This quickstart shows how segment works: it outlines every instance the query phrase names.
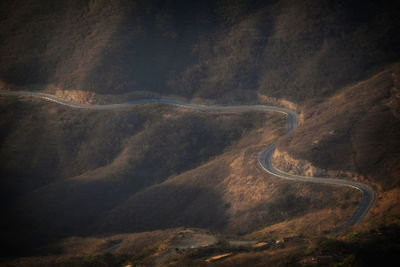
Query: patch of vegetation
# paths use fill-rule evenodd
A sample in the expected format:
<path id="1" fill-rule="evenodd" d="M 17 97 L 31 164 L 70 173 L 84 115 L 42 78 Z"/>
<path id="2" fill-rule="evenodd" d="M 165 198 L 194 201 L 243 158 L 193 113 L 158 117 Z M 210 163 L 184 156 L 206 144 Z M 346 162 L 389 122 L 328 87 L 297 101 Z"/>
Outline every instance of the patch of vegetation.
<path id="1" fill-rule="evenodd" d="M 336 266 L 389 266 L 394 262 L 396 262 L 397 257 L 400 252 L 400 246 L 397 244 L 400 237 L 400 227 L 397 225 L 391 225 L 384 229 L 366 232 L 353 232 L 346 236 L 346 240 L 324 239 L 319 242 L 318 250 L 320 250 L 329 255 L 343 255 L 336 260 L 337 262 Z"/>
<path id="2" fill-rule="evenodd" d="M 356 259 L 355 255 L 352 254 L 352 255 L 347 256 L 344 260 L 340 262 L 333 265 L 335 267 L 350 267 L 355 266 Z"/>
<path id="3" fill-rule="evenodd" d="M 97 255 L 88 255 L 84 256 L 74 257 L 68 260 L 63 266 L 91 267 L 102 266 L 117 267 L 124 266 L 131 263 L 132 256 L 128 255 L 117 255 L 110 253 L 103 253 L 105 254 Z"/>

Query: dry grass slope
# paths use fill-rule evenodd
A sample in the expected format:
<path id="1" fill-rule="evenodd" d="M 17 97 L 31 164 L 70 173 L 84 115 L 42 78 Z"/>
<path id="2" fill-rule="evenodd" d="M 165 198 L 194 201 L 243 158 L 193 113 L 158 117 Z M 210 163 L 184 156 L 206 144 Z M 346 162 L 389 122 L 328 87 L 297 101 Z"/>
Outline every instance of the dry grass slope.
<path id="1" fill-rule="evenodd" d="M 196 98 L 205 98 L 225 102 L 256 102 L 258 93 L 272 97 L 285 98 L 297 102 L 303 102 L 308 99 L 325 97 L 333 94 L 341 87 L 364 78 L 386 65 L 399 59 L 400 39 L 398 13 L 400 9 L 398 2 L 309 0 L 305 1 L 282 0 L 278 1 L 245 1 L 227 0 L 192 2 L 178 0 L 168 1 L 107 1 L 95 0 L 77 1 L 20 0 L 16 1 L 2 1 L 0 8 L 0 55 L 2 62 L 0 69 L 0 81 L 29 90 L 79 90 L 107 94 L 117 94 L 133 92 L 158 93 Z"/>

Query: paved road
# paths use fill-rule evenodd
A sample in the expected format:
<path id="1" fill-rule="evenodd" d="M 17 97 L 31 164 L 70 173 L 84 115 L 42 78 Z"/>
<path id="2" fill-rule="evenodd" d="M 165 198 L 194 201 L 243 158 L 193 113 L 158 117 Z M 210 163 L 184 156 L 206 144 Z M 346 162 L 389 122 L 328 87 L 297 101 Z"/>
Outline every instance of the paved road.
<path id="1" fill-rule="evenodd" d="M 334 230 L 334 232 L 340 232 L 346 228 L 353 225 L 358 224 L 364 217 L 368 212 L 372 205 L 375 198 L 375 194 L 370 186 L 352 181 L 338 179 L 317 177 L 308 177 L 296 175 L 284 172 L 275 168 L 271 163 L 271 158 L 275 149 L 275 144 L 270 146 L 260 154 L 259 158 L 259 162 L 262 168 L 267 172 L 273 175 L 284 179 L 305 182 L 309 182 L 316 183 L 333 185 L 344 186 L 350 187 L 358 190 L 362 192 L 362 199 L 360 203 L 349 219 L 341 226 Z"/>
<path id="2" fill-rule="evenodd" d="M 294 130 L 297 125 L 298 120 L 297 113 L 288 109 L 278 107 L 263 105 L 251 105 L 229 106 L 215 105 L 211 106 L 207 105 L 202 105 L 189 103 L 166 99 L 151 99 L 134 101 L 117 104 L 95 105 L 80 104 L 64 100 L 49 94 L 23 91 L 4 91 L 0 90 L 0 95 L 31 97 L 41 98 L 50 101 L 63 105 L 75 108 L 102 110 L 112 110 L 130 107 L 147 103 L 160 103 L 197 110 L 214 111 L 254 111 L 277 112 L 282 113 L 287 115 L 287 126 L 288 132 Z M 362 199 L 360 203 L 349 219 L 341 226 L 334 231 L 339 232 L 350 226 L 357 224 L 361 221 L 368 212 L 372 205 L 376 195 L 370 186 L 352 181 L 328 178 L 308 177 L 290 174 L 277 169 L 271 164 L 271 157 L 276 147 L 275 144 L 266 148 L 259 156 L 259 162 L 261 166 L 266 172 L 283 179 L 298 181 L 351 187 L 362 192 Z"/>

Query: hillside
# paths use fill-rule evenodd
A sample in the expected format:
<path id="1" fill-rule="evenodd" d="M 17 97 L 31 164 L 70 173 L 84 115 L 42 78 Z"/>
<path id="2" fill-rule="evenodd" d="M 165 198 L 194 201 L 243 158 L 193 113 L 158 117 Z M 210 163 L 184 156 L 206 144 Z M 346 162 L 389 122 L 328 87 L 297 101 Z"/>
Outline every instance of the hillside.
<path id="1" fill-rule="evenodd" d="M 2 239 L 7 245 L 6 255 L 26 255 L 42 253 L 50 243 L 57 243 L 69 236 L 85 236 L 173 229 L 180 227 L 196 227 L 233 235 L 246 234 L 260 228 L 293 219 L 309 221 L 307 225 L 299 224 L 298 231 L 309 234 L 315 234 L 337 227 L 345 221 L 359 200 L 359 196 L 353 190 L 301 183 L 294 184 L 263 174 L 257 164 L 258 153 L 282 133 L 285 119 L 282 115 L 253 113 L 216 114 L 212 113 L 196 113 L 160 105 L 150 104 L 140 107 L 117 111 L 93 111 L 77 110 L 40 100 L 8 98 L 3 98 L 4 116 L 2 123 L 3 143 L 2 190 L 5 218 L 2 222 Z M 31 150 L 26 149 L 26 143 L 35 143 Z M 11 126 L 9 116 L 17 116 Z M 272 233 L 260 233 L 257 237 L 268 236 Z M 103 155 L 103 161 L 98 160 L 94 155 Z M 308 227 L 315 224 L 314 230 Z M 27 135 L 25 129 L 31 129 Z M 64 142 L 57 142 L 61 137 Z"/>
<path id="2" fill-rule="evenodd" d="M 224 151 L 249 131 L 263 126 L 265 118 L 263 114 L 246 113 L 226 115 L 196 114 L 158 105 L 149 105 L 131 110 L 111 111 L 88 111 L 74 110 L 41 100 L 22 101 L 6 98 L 2 101 L 3 114 L 1 123 L 2 143 L 1 153 L 2 191 L 2 207 L 7 213 L 10 220 L 3 221 L 3 234 L 15 233 L 10 230 L 18 222 L 17 232 L 21 231 L 21 225 L 28 224 L 24 227 L 28 234 L 39 230 L 41 236 L 47 235 L 53 238 L 59 234 L 66 235 L 70 233 L 88 233 L 93 221 L 103 217 L 106 212 L 144 188 L 160 183 L 170 177 L 203 164 Z M 278 119 L 278 125 L 283 122 Z"/>
<path id="3" fill-rule="evenodd" d="M 57 90 L 74 90 L 104 94 L 128 94 L 129 98 L 141 98 L 155 93 L 165 95 L 177 95 L 190 98 L 204 98 L 222 102 L 256 102 L 259 94 L 301 102 L 311 98 L 330 96 L 343 86 L 367 77 L 386 64 L 399 60 L 400 35 L 399 4 L 395 1 L 378 2 L 374 1 L 295 1 L 291 0 L 271 1 L 259 1 L 227 0 L 192 2 L 176 0 L 170 1 L 105 1 L 99 0 L 73 1 L 19 0 L 15 1 L 2 1 L 0 8 L 0 79 L 7 87 L 31 90 L 45 90 L 53 93 Z"/>
<path id="4" fill-rule="evenodd" d="M 314 265 L 329 258 L 329 265 L 348 266 L 385 265 L 399 254 L 400 195 L 400 1 L 320 0 L 208 0 L 195 2 L 180 0 L 80 0 L 5 0 L 0 2 L 0 132 L 0 206 L 2 211 L 0 265 L 13 266 L 271 266 Z M 333 177 L 362 183 L 371 186 L 372 207 L 359 224 L 342 228 L 360 202 L 365 203 L 361 192 L 350 187 L 287 180 L 264 171 L 259 162 L 260 153 L 273 144 L 278 145 L 270 161 L 279 169 L 294 174 L 324 178 Z M 288 108 L 298 113 L 299 125 L 287 134 L 287 116 L 275 108 L 274 112 L 246 111 L 197 110 L 153 102 L 156 99 L 211 105 L 270 105 Z M 67 101 L 89 104 L 112 104 L 141 99 L 151 99 L 150 103 L 135 105 L 131 103 L 108 109 L 88 109 L 75 105 L 63 105 L 20 92 L 18 96 L 4 94 L 4 90 L 45 92 Z"/>
<path id="5" fill-rule="evenodd" d="M 395 64 L 365 80 L 345 88 L 325 102 L 311 102 L 304 110 L 304 123 L 295 133 L 287 135 L 279 141 L 278 149 L 286 151 L 296 159 L 303 159 L 313 163 L 316 167 L 327 170 L 339 170 L 356 173 L 372 183 L 378 184 L 384 190 L 398 186 L 400 181 L 400 170 L 398 164 L 400 147 L 399 98 L 400 64 Z"/>
<path id="6" fill-rule="evenodd" d="M 280 139 L 278 143 L 278 154 L 283 154 L 277 157 L 276 163 L 282 169 L 304 174 L 311 168 L 318 169 L 320 173 L 325 173 L 329 175 L 341 175 L 352 179 L 356 179 L 368 184 L 373 185 L 378 196 L 378 200 L 371 213 L 368 221 L 376 225 L 398 223 L 400 212 L 399 198 L 400 166 L 400 123 L 399 110 L 400 104 L 399 93 L 400 67 L 398 63 L 390 66 L 366 80 L 345 88 L 324 102 L 312 102 L 304 110 L 304 123 L 295 132 Z"/>

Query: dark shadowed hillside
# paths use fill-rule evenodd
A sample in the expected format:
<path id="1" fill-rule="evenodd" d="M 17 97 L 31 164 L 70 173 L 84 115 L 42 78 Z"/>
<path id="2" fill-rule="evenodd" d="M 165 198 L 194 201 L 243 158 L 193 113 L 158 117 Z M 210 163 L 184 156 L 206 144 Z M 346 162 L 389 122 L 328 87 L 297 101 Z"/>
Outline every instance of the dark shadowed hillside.
<path id="1" fill-rule="evenodd" d="M 189 2 L 176 0 L 168 1 L 103 1 L 99 0 L 71 1 L 21 0 L 17 1 L 2 1 L 0 27 L 0 79 L 5 83 L 30 90 L 79 90 L 108 94 L 149 91 L 163 94 L 237 101 L 255 101 L 258 93 L 303 102 L 306 98 L 330 95 L 342 86 L 365 77 L 385 64 L 397 60 L 399 56 L 399 5 L 393 1 L 381 3 L 374 1 L 249 1 L 229 0 Z"/>
<path id="2" fill-rule="evenodd" d="M 38 227 L 40 233 L 50 236 L 71 233 L 88 233 L 93 220 L 101 218 L 111 209 L 144 188 L 163 182 L 168 178 L 203 164 L 224 151 L 249 131 L 263 126 L 266 115 L 249 113 L 220 115 L 188 113 L 164 106 L 149 105 L 145 107 L 118 111 L 88 111 L 74 110 L 43 101 L 21 102 L 14 99 L 2 99 L 3 115 L 0 128 L 2 135 L 1 161 L 2 207 L 8 213 L 16 213 L 15 222 L 26 224 L 24 228 L 34 232 Z M 5 222 L 6 228 L 15 226 L 9 222 Z M 178 208 L 173 208 L 171 214 L 177 213 Z M 194 187 L 195 192 L 202 189 Z"/>
<path id="3" fill-rule="evenodd" d="M 308 224 L 319 225 L 314 230 L 303 224 L 299 224 L 299 231 L 312 233 L 340 225 L 357 203 L 359 196 L 349 189 L 303 184 L 292 184 L 264 174 L 260 171 L 257 159 L 261 150 L 282 134 L 285 119 L 283 115 L 254 113 L 220 114 L 186 111 L 154 104 L 117 111 L 94 111 L 76 110 L 40 100 L 2 98 L 3 116 L 1 130 L 3 141 L 1 156 L 3 221 L 1 235 L 8 248 L 4 255 L 29 255 L 41 252 L 37 249 L 72 235 L 82 236 L 146 231 L 182 227 L 198 227 L 231 234 L 245 234 L 264 227 L 288 220 L 313 220 Z M 324 220 L 315 220 L 315 213 Z"/>

